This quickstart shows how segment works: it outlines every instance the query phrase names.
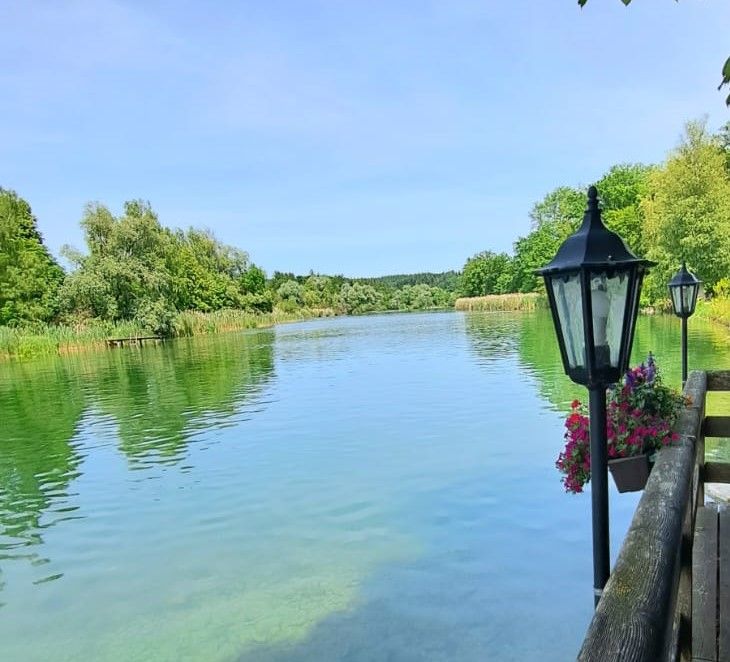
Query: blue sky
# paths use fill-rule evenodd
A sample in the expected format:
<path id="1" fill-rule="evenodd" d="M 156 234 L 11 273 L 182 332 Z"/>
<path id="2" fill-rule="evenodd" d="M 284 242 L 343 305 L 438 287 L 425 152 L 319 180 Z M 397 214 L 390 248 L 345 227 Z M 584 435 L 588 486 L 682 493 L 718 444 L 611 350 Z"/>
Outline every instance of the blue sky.
<path id="1" fill-rule="evenodd" d="M 65 243 L 83 245 L 78 223 L 85 203 L 97 199 L 117 213 L 126 198 L 149 199 L 165 225 L 210 227 L 220 239 L 243 248 L 270 273 L 273 269 L 366 275 L 460 268 L 467 256 L 484 249 L 509 250 L 516 237 L 528 231 L 530 206 L 556 185 L 592 183 L 614 162 L 658 162 L 677 141 L 685 120 L 708 115 L 713 130 L 730 118 L 717 87 L 729 47 L 730 5 L 726 0 L 638 0 L 627 9 L 617 0 L 591 0 L 582 11 L 574 0 L 384 0 L 204 2 L 5 1 L 0 4 L 0 84 L 0 186 L 14 189 L 30 202 L 53 252 Z"/>

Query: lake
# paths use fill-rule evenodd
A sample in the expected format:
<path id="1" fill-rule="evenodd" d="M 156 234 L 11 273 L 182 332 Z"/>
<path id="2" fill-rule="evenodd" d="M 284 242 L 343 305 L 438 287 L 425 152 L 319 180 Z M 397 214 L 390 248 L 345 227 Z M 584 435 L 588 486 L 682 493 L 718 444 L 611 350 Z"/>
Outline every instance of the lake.
<path id="1" fill-rule="evenodd" d="M 572 398 L 586 395 L 563 375 L 549 315 L 540 314 L 468 313 L 397 314 L 317 320 L 253 332 L 235 333 L 30 362 L 0 364 L 0 659 L 18 661 L 80 660 L 405 661 L 561 660 L 574 658 L 593 610 L 589 495 L 565 495 L 554 463 L 562 442 L 564 416 Z M 679 383 L 679 319 L 659 316 L 640 318 L 633 352 L 637 361 L 652 349 L 667 383 Z M 729 332 L 690 319 L 690 367 L 730 368 Z M 615 557 L 640 495 L 620 495 L 611 487 L 612 552 Z"/>

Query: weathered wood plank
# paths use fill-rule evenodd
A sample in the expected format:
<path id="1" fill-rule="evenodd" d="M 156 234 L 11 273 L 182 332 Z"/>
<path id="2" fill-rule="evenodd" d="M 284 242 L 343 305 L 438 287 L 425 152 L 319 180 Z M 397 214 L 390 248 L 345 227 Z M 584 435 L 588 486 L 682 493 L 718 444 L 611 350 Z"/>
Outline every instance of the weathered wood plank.
<path id="1" fill-rule="evenodd" d="M 700 504 L 703 499 L 700 479 L 693 485 L 693 476 L 701 477 L 701 473 L 695 465 L 695 450 L 702 440 L 701 427 L 707 383 L 705 372 L 693 371 L 689 376 L 684 392 L 691 397 L 691 403 L 683 409 L 675 431 L 680 435 L 678 440 L 660 452 L 625 539 L 615 566 L 588 630 L 579 655 L 581 661 L 606 661 L 643 662 L 676 659 L 681 632 L 677 612 L 686 610 L 688 600 L 678 597 L 681 573 L 686 586 L 688 569 L 680 573 L 683 524 L 686 520 L 688 508 L 694 510 L 694 492 Z"/>
<path id="2" fill-rule="evenodd" d="M 108 347 L 122 347 L 126 344 L 133 345 L 141 345 L 147 341 L 163 341 L 165 338 L 158 336 L 149 336 L 145 337 L 139 337 L 119 338 L 107 339 L 106 343 Z"/>
<path id="3" fill-rule="evenodd" d="M 681 548 L 682 524 L 690 500 L 692 471 L 694 464 L 694 449 L 692 440 L 685 438 L 673 446 L 661 450 L 624 542 L 615 567 L 594 616 L 579 654 L 579 660 L 586 661 L 610 660 L 643 661 L 668 659 L 668 650 L 676 651 L 677 643 L 671 635 L 679 576 L 679 552 Z"/>
<path id="4" fill-rule="evenodd" d="M 707 437 L 730 437 L 730 416 L 706 416 L 704 423 L 704 435 Z"/>
<path id="5" fill-rule="evenodd" d="M 699 509 L 697 514 L 693 552 L 693 582 L 692 647 L 693 660 L 704 660 L 713 661 L 717 660 L 717 579 L 718 515 L 716 506 L 709 505 Z"/>
<path id="6" fill-rule="evenodd" d="M 721 371 L 707 371 L 707 390 L 712 391 L 730 391 L 730 371 L 726 370 Z"/>
<path id="7" fill-rule="evenodd" d="M 730 510 L 726 507 L 719 512 L 719 592 L 718 603 L 719 621 L 718 660 L 730 660 Z"/>
<path id="8" fill-rule="evenodd" d="M 704 470 L 704 480 L 708 483 L 730 483 L 730 462 L 718 462 L 713 461 L 709 462 L 706 462 Z"/>

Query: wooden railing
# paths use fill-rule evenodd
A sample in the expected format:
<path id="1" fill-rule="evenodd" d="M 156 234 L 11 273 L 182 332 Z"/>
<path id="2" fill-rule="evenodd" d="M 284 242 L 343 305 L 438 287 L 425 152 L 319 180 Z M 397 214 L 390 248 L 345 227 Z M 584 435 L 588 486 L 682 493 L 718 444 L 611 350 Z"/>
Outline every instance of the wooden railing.
<path id="1" fill-rule="evenodd" d="M 689 377 L 683 392 L 692 400 L 683 410 L 676 428 L 680 438 L 670 446 L 661 450 L 635 513 L 614 568 L 589 627 L 578 657 L 582 661 L 646 661 L 690 659 L 692 643 L 692 552 L 697 508 L 704 504 L 704 482 L 730 482 L 730 463 L 705 463 L 705 436 L 730 436 L 730 416 L 705 417 L 706 391 L 730 390 L 730 371 L 716 372 L 693 371 Z"/>

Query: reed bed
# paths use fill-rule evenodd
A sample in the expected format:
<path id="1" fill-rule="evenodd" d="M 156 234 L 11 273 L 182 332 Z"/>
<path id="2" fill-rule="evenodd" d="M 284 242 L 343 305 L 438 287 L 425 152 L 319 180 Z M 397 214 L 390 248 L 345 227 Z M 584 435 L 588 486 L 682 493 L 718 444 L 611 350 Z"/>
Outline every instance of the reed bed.
<path id="1" fill-rule="evenodd" d="M 709 300 L 700 300 L 697 302 L 696 313 L 698 317 L 718 322 L 726 326 L 730 326 L 730 298 L 718 296 Z"/>
<path id="2" fill-rule="evenodd" d="M 14 327 L 0 327 L 0 359 L 25 359 L 44 356 L 61 355 L 106 348 L 108 339 L 145 337 L 151 335 L 149 331 L 134 322 L 114 323 L 93 321 L 86 324 L 73 326 L 42 324 Z M 189 311 L 178 313 L 174 320 L 172 337 L 187 337 L 249 329 L 270 327 L 276 324 L 334 315 L 335 311 L 328 309 L 301 309 L 294 312 L 275 310 L 270 313 L 257 313 L 240 310 L 227 309 L 208 313 Z"/>
<path id="3" fill-rule="evenodd" d="M 478 311 L 482 312 L 503 311 L 532 311 L 548 307 L 546 295 L 539 293 L 512 293 L 514 294 L 491 295 L 476 297 L 466 297 L 458 298 L 455 303 L 455 309 L 459 311 Z"/>

